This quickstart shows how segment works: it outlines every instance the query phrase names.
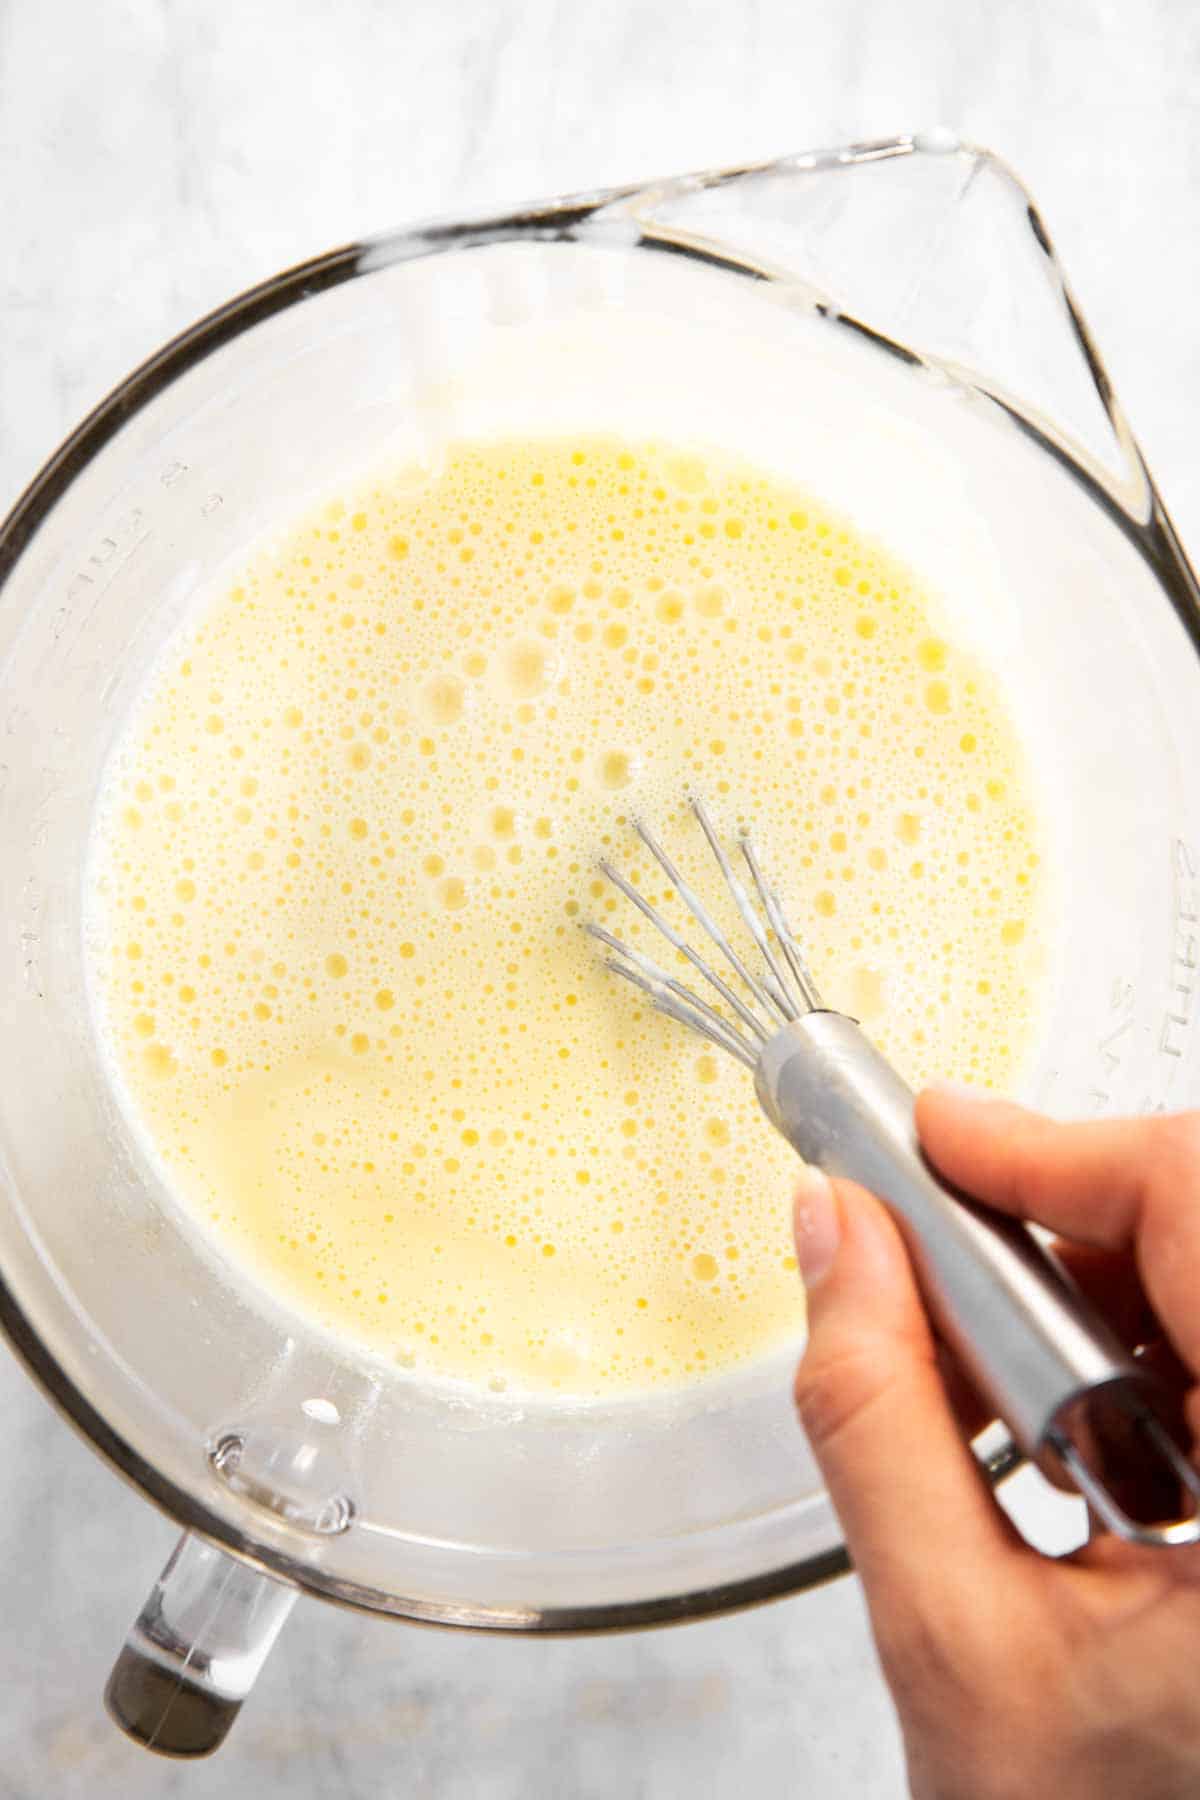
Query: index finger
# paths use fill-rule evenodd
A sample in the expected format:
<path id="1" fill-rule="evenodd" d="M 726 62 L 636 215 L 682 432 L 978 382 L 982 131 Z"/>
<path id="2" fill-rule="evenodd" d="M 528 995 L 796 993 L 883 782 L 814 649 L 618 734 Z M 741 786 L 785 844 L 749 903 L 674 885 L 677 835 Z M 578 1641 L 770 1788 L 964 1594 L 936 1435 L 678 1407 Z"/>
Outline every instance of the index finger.
<path id="1" fill-rule="evenodd" d="M 916 1103 L 916 1125 L 926 1155 L 957 1187 L 1000 1210 L 1032 1220 L 1086 1245 L 1112 1250 L 1132 1244 L 1155 1188 L 1175 1187 L 1185 1174 L 1194 1192 L 1200 1188 L 1200 1131 L 1193 1134 L 1190 1172 L 1165 1136 L 1156 1142 L 1154 1129 L 1168 1122 L 1144 1117 L 1059 1124 L 1009 1101 L 945 1085 L 928 1087 Z"/>
<path id="2" fill-rule="evenodd" d="M 958 1188 L 999 1210 L 1036 1221 L 1077 1242 L 1105 1249 L 1132 1247 L 1147 1297 L 1160 1323 L 1189 1369 L 1200 1372 L 1200 1313 L 1195 1304 L 1200 1285 L 1200 1113 L 1069 1124 L 1054 1123 L 1012 1103 L 944 1088 L 926 1090 L 917 1101 L 917 1127 L 926 1154 Z"/>

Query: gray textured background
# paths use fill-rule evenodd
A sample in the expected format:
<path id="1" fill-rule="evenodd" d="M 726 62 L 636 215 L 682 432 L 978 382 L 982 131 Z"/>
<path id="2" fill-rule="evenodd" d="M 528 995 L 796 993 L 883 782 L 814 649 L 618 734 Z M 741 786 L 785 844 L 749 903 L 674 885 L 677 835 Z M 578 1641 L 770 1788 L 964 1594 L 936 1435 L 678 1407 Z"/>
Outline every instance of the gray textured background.
<path id="1" fill-rule="evenodd" d="M 1200 376 L 1194 300 L 1200 285 L 1200 12 L 1186 0 L 1050 0 L 1001 8 L 978 0 L 636 0 L 496 0 L 253 0 L 237 9 L 184 0 L 0 0 L 0 505 L 6 504 L 79 415 L 164 338 L 234 291 L 315 250 L 422 215 L 944 122 L 1006 153 L 1038 194 L 1120 391 L 1187 541 L 1200 544 L 1200 463 L 1193 414 Z M 385 1800 L 388 1796 L 521 1800 L 534 1796 L 900 1796 L 904 1790 L 897 1739 L 853 1583 L 734 1619 L 639 1637 L 571 1643 L 496 1641 L 407 1629 L 301 1605 L 225 1753 L 208 1766 L 169 1766 L 132 1751 L 106 1724 L 97 1701 L 108 1663 L 174 1533 L 76 1442 L 0 1350 L 0 1589 L 0 1800 L 216 1795 L 272 1800 Z"/>

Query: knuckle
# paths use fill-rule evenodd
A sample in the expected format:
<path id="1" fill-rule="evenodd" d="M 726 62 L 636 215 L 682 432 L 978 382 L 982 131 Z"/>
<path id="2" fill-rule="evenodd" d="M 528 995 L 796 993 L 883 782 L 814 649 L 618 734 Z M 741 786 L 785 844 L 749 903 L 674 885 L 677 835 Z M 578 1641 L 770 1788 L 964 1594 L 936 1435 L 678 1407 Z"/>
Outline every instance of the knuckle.
<path id="1" fill-rule="evenodd" d="M 1032 1114 L 1026 1117 L 1010 1139 L 1010 1161 L 1005 1198 L 1010 1209 L 1031 1213 L 1036 1218 L 1046 1205 L 1053 1203 L 1055 1182 L 1052 1160 L 1047 1154 L 1056 1128 L 1052 1122 Z"/>
<path id="2" fill-rule="evenodd" d="M 918 1595 L 892 1600 L 872 1622 L 880 1661 L 891 1687 L 910 1710 L 922 1715 L 926 1705 L 933 1707 L 955 1697 L 955 1717 L 964 1717 L 963 1692 L 964 1660 L 960 1653 L 959 1635 L 949 1619 L 940 1614 L 934 1616 Z"/>
<path id="3" fill-rule="evenodd" d="M 914 1593 L 872 1609 L 872 1624 L 880 1663 L 901 1714 L 907 1736 L 937 1744 L 963 1767 L 983 1768 L 988 1760 L 976 1761 L 994 1734 L 996 1708 L 1006 1706 L 1013 1692 L 1022 1690 L 1022 1670 L 1008 1667 L 951 1596 L 942 1595 L 942 1604 L 935 1606 L 927 1595 Z"/>
<path id="4" fill-rule="evenodd" d="M 853 1343 L 830 1350 L 808 1350 L 798 1367 L 794 1387 L 795 1402 L 804 1430 L 816 1449 L 824 1449 L 885 1396 L 894 1375 L 884 1346 L 871 1343 Z"/>

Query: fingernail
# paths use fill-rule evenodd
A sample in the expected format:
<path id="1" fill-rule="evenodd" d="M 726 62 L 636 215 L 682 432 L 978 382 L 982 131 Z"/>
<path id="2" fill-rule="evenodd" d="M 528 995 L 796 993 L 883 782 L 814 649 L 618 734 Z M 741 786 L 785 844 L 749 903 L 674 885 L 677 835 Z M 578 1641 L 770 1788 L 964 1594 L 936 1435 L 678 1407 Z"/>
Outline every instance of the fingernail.
<path id="1" fill-rule="evenodd" d="M 796 1185 L 794 1199 L 794 1229 L 798 1264 L 806 1287 L 815 1287 L 827 1274 L 836 1256 L 840 1238 L 840 1224 L 836 1201 L 829 1178 L 816 1166 L 804 1165 Z"/>

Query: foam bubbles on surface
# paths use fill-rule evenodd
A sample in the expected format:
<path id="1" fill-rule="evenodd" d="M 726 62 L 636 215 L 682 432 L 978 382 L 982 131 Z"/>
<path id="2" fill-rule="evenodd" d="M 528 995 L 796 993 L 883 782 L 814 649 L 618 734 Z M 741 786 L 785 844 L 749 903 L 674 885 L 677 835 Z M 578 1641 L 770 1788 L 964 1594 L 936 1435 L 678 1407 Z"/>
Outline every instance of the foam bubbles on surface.
<path id="1" fill-rule="evenodd" d="M 465 1378 L 495 1392 L 528 1388 L 587 1395 L 678 1383 L 755 1357 L 798 1334 L 803 1314 L 787 1222 L 793 1157 L 759 1116 L 745 1072 L 653 1014 L 601 968 L 578 923 L 591 916 L 669 960 L 594 868 L 609 853 L 656 899 L 666 887 L 627 827 L 632 812 L 655 821 L 702 892 L 718 894 L 683 796 L 700 791 L 726 828 L 749 820 L 828 999 L 856 1014 L 914 1082 L 938 1073 L 1006 1086 L 1027 1050 L 1043 958 L 1036 825 L 1023 761 L 994 682 L 943 634 L 913 576 L 818 503 L 757 469 L 669 446 L 585 439 L 460 445 L 430 483 L 384 474 L 305 517 L 200 610 L 151 680 L 112 765 L 94 873 L 100 988 L 122 1082 L 179 1195 L 258 1276 L 322 1322 L 411 1368 Z"/>

